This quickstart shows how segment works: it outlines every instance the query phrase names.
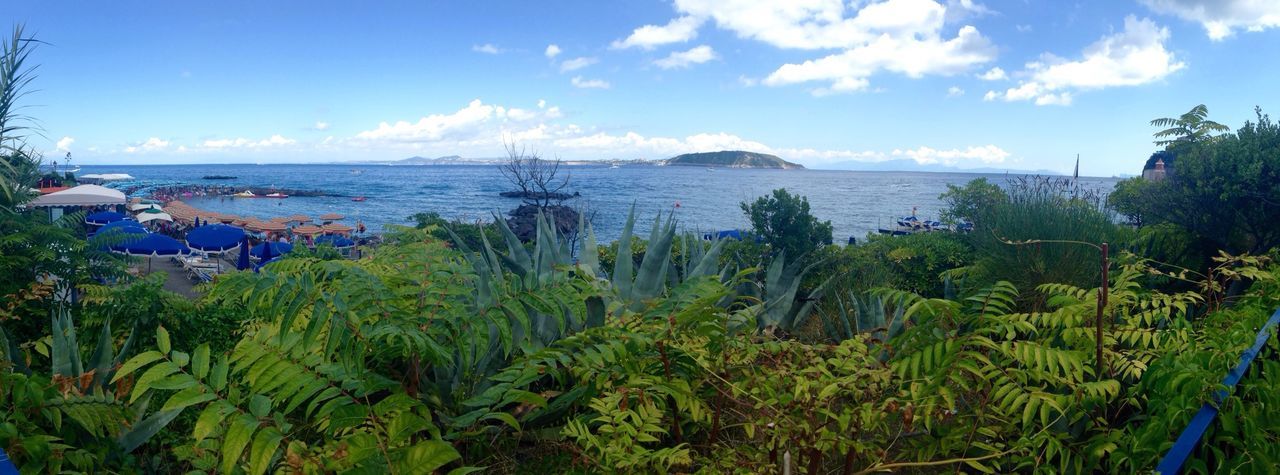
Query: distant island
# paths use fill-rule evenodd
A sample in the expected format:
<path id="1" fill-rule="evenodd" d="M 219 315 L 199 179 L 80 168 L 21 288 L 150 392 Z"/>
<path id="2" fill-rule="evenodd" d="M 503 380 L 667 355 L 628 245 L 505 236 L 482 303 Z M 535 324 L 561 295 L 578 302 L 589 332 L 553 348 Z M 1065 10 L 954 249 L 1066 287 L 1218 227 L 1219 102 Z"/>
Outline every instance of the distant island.
<path id="1" fill-rule="evenodd" d="M 665 160 L 662 164 L 668 166 L 693 166 L 739 168 L 784 169 L 805 169 L 803 165 L 786 161 L 774 155 L 744 151 L 719 151 L 715 152 L 692 153 L 684 154 Z"/>

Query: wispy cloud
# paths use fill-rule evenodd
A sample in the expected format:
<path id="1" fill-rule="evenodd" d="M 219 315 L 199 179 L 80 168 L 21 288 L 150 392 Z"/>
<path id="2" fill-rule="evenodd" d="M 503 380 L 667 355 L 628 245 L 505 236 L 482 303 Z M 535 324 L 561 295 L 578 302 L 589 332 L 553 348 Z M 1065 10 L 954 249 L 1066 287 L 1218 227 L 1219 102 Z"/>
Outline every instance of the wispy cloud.
<path id="1" fill-rule="evenodd" d="M 561 62 L 560 69 L 561 73 L 574 71 L 588 67 L 599 62 L 598 58 L 592 57 L 580 57 L 571 59 Z"/>
<path id="2" fill-rule="evenodd" d="M 491 44 L 486 43 L 482 45 L 472 45 L 472 51 L 481 53 L 494 55 L 501 54 L 503 50 Z"/>
<path id="3" fill-rule="evenodd" d="M 624 49 L 636 47 L 644 49 L 650 49 L 667 44 L 688 42 L 697 36 L 697 30 L 704 21 L 704 17 L 684 16 L 672 20 L 665 25 L 645 25 L 635 29 L 627 38 L 612 42 L 611 49 Z"/>
<path id="4" fill-rule="evenodd" d="M 585 79 L 581 76 L 576 76 L 571 79 L 571 84 L 575 87 L 583 89 L 609 89 L 611 86 L 609 82 L 598 79 Z"/>
<path id="5" fill-rule="evenodd" d="M 544 49 L 544 54 L 547 58 L 552 59 L 559 55 L 562 51 L 558 45 L 554 44 L 550 44 Z"/>
<path id="6" fill-rule="evenodd" d="M 671 54 L 664 58 L 654 61 L 654 65 L 664 69 L 687 68 L 695 64 L 701 64 L 716 59 L 717 55 L 713 49 L 707 45 L 701 45 L 685 51 L 672 52 Z"/>

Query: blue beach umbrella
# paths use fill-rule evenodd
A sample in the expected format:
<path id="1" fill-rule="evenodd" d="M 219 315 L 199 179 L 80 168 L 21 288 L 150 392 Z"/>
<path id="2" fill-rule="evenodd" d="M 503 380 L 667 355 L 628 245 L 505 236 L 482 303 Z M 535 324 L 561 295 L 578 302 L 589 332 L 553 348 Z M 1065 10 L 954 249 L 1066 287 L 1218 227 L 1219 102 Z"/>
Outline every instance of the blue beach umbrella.
<path id="1" fill-rule="evenodd" d="M 119 245 L 112 246 L 112 250 L 134 256 L 148 257 L 184 255 L 191 252 L 188 246 L 173 238 L 161 234 L 149 233 L 139 239 L 134 239 Z M 148 273 L 151 273 L 151 259 L 148 259 Z"/>
<path id="2" fill-rule="evenodd" d="M 122 221 L 127 219 L 127 216 L 121 213 L 110 211 L 103 211 L 90 214 L 85 218 L 85 223 L 93 225 L 104 225 L 109 223 Z"/>
<path id="3" fill-rule="evenodd" d="M 120 220 L 107 223 L 90 235 L 97 235 L 109 232 L 115 232 L 127 234 L 147 234 L 148 232 L 140 223 L 130 220 Z"/>
<path id="4" fill-rule="evenodd" d="M 323 235 L 316 238 L 314 241 L 317 246 L 324 244 L 330 245 L 336 248 L 342 248 L 351 247 L 355 245 L 354 241 L 344 237 L 336 235 Z"/>
<path id="5" fill-rule="evenodd" d="M 261 271 L 263 267 L 269 264 L 279 260 L 284 256 L 276 256 L 269 259 L 264 260 L 256 265 L 254 267 L 254 272 L 257 273 Z"/>
<path id="6" fill-rule="evenodd" d="M 180 241 L 161 234 L 149 233 L 142 237 L 128 242 L 112 246 L 112 250 L 135 256 L 149 257 L 182 255 L 190 253 L 190 249 Z"/>
<path id="7" fill-rule="evenodd" d="M 273 256 L 277 256 L 291 252 L 293 245 L 289 243 L 273 242 L 263 242 L 252 247 L 250 254 L 254 257 L 263 260 L 271 259 Z"/>
<path id="8" fill-rule="evenodd" d="M 205 252 L 224 252 L 235 248 L 241 245 L 241 241 L 245 236 L 244 230 L 237 227 L 221 224 L 209 224 L 189 231 L 186 238 L 187 245 L 194 249 Z"/>
<path id="9" fill-rule="evenodd" d="M 244 270 L 249 269 L 252 265 L 250 258 L 250 249 L 248 236 L 244 236 L 239 247 L 239 254 L 237 262 L 237 270 Z"/>

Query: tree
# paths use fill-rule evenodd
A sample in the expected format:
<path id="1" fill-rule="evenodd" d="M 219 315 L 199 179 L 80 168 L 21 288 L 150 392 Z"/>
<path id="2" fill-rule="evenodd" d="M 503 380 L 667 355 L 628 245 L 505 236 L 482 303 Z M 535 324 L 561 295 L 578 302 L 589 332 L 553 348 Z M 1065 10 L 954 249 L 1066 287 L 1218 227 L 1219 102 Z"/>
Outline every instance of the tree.
<path id="1" fill-rule="evenodd" d="M 804 259 L 820 246 L 833 243 L 831 221 L 820 221 L 810 213 L 810 205 L 805 197 L 788 193 L 785 189 L 776 189 L 769 195 L 760 197 L 751 203 L 743 202 L 739 205 L 752 224 L 753 232 L 769 245 L 773 254 L 784 252 L 792 259 Z"/>
<path id="2" fill-rule="evenodd" d="M 558 204 L 571 195 L 564 193 L 572 176 L 567 170 L 561 173 L 562 160 L 558 159 L 550 160 L 542 159 L 536 151 L 529 151 L 514 142 L 506 142 L 505 146 L 508 158 L 500 167 L 500 172 L 516 189 L 516 193 L 503 195 L 520 197 L 528 204 L 544 209 L 551 207 L 553 202 Z"/>
<path id="3" fill-rule="evenodd" d="M 1165 147 L 1170 150 L 1180 149 L 1184 146 L 1214 139 L 1213 133 L 1229 132 L 1230 128 L 1222 124 L 1207 119 L 1208 110 L 1206 106 L 1202 104 L 1194 107 L 1189 111 L 1176 118 L 1169 117 L 1153 119 L 1150 124 L 1156 127 L 1164 127 L 1164 129 L 1153 134 L 1156 139 L 1155 144 Z"/>
<path id="4" fill-rule="evenodd" d="M 1177 224 L 1230 253 L 1261 253 L 1280 245 L 1280 185 L 1280 124 L 1276 124 L 1258 108 L 1256 122 L 1247 122 L 1233 134 L 1223 135 L 1212 141 L 1191 143 L 1179 153 L 1177 170 L 1170 179 L 1145 185 L 1146 191 L 1138 200 L 1144 220 L 1149 223 L 1166 222 Z"/>
<path id="5" fill-rule="evenodd" d="M 974 222 L 983 211 L 1008 200 L 1008 195 L 998 186 L 989 182 L 985 178 L 980 178 L 969 181 L 964 187 L 947 184 L 948 190 L 940 195 L 938 199 L 945 203 L 946 207 L 942 213 L 942 220 L 953 223 L 963 221 Z"/>

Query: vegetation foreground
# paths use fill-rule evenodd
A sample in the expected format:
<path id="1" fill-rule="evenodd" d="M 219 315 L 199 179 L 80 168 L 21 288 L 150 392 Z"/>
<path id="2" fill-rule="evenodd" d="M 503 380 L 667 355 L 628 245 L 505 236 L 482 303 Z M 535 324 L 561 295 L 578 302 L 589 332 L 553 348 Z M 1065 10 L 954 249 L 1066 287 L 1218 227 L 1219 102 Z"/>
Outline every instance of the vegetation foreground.
<path id="1" fill-rule="evenodd" d="M 1023 179 L 1001 187 L 980 179 L 944 194 L 949 219 L 977 223 L 972 234 L 927 233 L 831 247 L 830 225 L 810 216 L 807 201 L 782 190 L 742 207 L 754 231 L 743 241 L 705 241 L 681 234 L 672 218 L 656 217 L 647 233 L 637 233 L 634 212 L 617 243 L 599 247 L 584 222 L 581 235 L 565 236 L 542 217 L 531 242 L 522 242 L 501 218 L 486 226 L 448 223 L 426 213 L 358 261 L 327 252 L 297 252 L 254 272 L 222 275 L 195 302 L 163 291 L 157 277 L 129 278 L 127 258 L 105 251 L 112 236 L 86 237 L 78 213 L 55 220 L 22 208 L 39 173 L 39 155 L 26 146 L 10 105 L 22 83 L 26 47 L 19 30 L 3 52 L 0 105 L 0 446 L 23 473 L 106 472 L 135 473 L 452 473 L 491 472 L 670 473 L 1071 472 L 1128 473 L 1151 470 L 1280 302 L 1272 259 L 1279 224 L 1249 214 L 1275 211 L 1247 197 L 1275 197 L 1280 130 L 1263 115 L 1235 133 L 1213 136 L 1187 126 L 1160 136 L 1178 161 L 1178 174 L 1165 182 L 1128 181 L 1107 202 L 1059 180 Z M 1191 472 L 1267 472 L 1280 464 L 1280 363 L 1263 357 L 1221 405 L 1222 414 L 1187 466 Z M 1113 210 L 1140 224 L 1118 225 Z M 1106 242 L 1114 259 L 1098 258 Z"/>

